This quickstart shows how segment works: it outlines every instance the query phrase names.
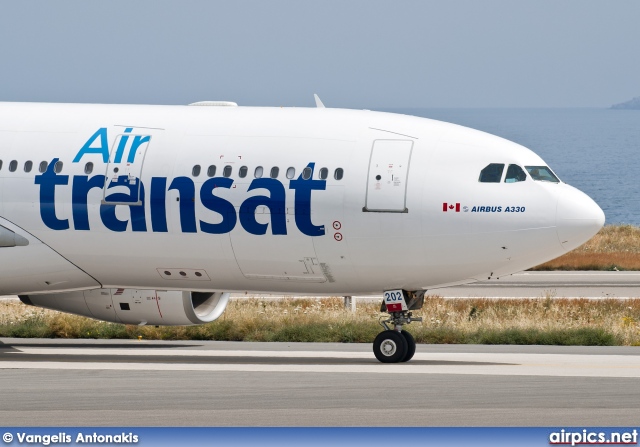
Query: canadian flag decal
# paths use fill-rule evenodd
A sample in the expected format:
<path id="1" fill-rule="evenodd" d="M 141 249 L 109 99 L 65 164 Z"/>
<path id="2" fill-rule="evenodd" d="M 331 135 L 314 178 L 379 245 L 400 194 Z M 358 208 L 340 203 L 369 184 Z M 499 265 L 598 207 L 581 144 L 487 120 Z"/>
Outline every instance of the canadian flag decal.
<path id="1" fill-rule="evenodd" d="M 451 211 L 460 212 L 460 203 L 445 203 L 447 202 L 443 203 L 443 212 Z"/>

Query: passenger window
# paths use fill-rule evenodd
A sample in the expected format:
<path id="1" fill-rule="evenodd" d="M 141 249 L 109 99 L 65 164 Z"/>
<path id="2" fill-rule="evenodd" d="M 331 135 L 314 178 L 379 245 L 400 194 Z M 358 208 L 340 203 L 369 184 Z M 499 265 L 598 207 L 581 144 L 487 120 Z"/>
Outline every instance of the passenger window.
<path id="1" fill-rule="evenodd" d="M 48 167 L 48 162 L 44 161 L 42 161 L 39 165 L 39 172 L 42 173 L 46 172 L 46 171 Z"/>
<path id="2" fill-rule="evenodd" d="M 277 167 L 272 167 L 271 171 L 270 172 L 270 177 L 275 179 L 276 178 L 278 177 L 279 173 L 279 168 Z"/>
<path id="3" fill-rule="evenodd" d="M 312 174 L 312 170 L 310 167 L 306 167 L 302 172 L 302 179 L 304 180 L 308 180 L 311 178 Z"/>
<path id="4" fill-rule="evenodd" d="M 18 164 L 19 163 L 15 160 L 14 160 L 10 162 L 9 167 L 9 171 L 11 172 L 15 172 L 17 168 Z"/>
<path id="5" fill-rule="evenodd" d="M 93 163 L 91 162 L 87 162 L 84 169 L 85 174 L 89 175 L 90 174 L 92 173 L 93 169 Z"/>
<path id="6" fill-rule="evenodd" d="M 328 176 L 328 169 L 326 168 L 321 168 L 319 172 L 319 178 L 322 180 L 326 180 Z"/>
<path id="7" fill-rule="evenodd" d="M 479 182 L 488 183 L 500 183 L 502 175 L 504 168 L 505 164 L 498 164 L 492 163 L 485 167 L 480 173 Z"/>
<path id="8" fill-rule="evenodd" d="M 508 167 L 505 179 L 505 183 L 511 183 L 525 181 L 526 179 L 526 175 L 524 171 L 521 167 L 517 165 L 512 164 Z"/>
<path id="9" fill-rule="evenodd" d="M 28 173 L 32 170 L 33 165 L 32 161 L 26 161 L 24 166 L 24 170 L 27 174 Z"/>
<path id="10" fill-rule="evenodd" d="M 216 166 L 214 165 L 210 165 L 208 168 L 207 172 L 207 176 L 210 177 L 214 177 L 216 173 Z"/>
<path id="11" fill-rule="evenodd" d="M 559 183 L 559 180 L 547 166 L 525 166 L 526 170 L 528 171 L 531 176 L 533 180 L 540 181 L 544 181 L 556 183 Z"/>
<path id="12" fill-rule="evenodd" d="M 335 180 L 341 180 L 343 177 L 343 169 L 341 168 L 337 168 L 334 173 L 334 176 Z"/>
<path id="13" fill-rule="evenodd" d="M 254 175 L 255 178 L 262 178 L 263 174 L 263 167 L 261 166 L 259 166 L 255 168 Z"/>
<path id="14" fill-rule="evenodd" d="M 54 171 L 55 173 L 59 173 L 61 172 L 63 167 L 63 163 L 62 161 L 58 161 L 54 166 Z"/>
<path id="15" fill-rule="evenodd" d="M 289 179 L 293 179 L 295 176 L 295 168 L 293 167 L 289 167 L 286 172 L 286 178 Z"/>
<path id="16" fill-rule="evenodd" d="M 242 166 L 239 170 L 239 176 L 240 178 L 244 178 L 247 176 L 248 170 L 247 166 Z"/>
<path id="17" fill-rule="evenodd" d="M 227 178 L 231 176 L 232 172 L 232 166 L 230 165 L 226 165 L 223 170 L 223 176 Z"/>
<path id="18" fill-rule="evenodd" d="M 201 170 L 201 166 L 199 165 L 194 165 L 192 169 L 192 176 L 194 177 L 198 177 L 200 174 Z"/>

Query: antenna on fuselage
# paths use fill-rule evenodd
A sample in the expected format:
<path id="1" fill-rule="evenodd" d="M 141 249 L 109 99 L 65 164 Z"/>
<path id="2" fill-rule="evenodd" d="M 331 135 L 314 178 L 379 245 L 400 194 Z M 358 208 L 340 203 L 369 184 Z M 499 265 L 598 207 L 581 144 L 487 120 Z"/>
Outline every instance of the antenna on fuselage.
<path id="1" fill-rule="evenodd" d="M 324 104 L 323 104 L 318 95 L 314 93 L 314 97 L 317 109 L 318 108 L 325 108 Z"/>

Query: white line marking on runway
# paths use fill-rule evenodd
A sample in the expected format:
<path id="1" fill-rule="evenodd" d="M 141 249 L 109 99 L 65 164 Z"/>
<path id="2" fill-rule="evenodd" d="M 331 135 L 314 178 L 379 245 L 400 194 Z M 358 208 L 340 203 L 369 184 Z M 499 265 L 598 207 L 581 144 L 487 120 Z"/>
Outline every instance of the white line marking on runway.
<path id="1" fill-rule="evenodd" d="M 299 351 L 238 351 L 146 349 L 23 348 L 23 353 L 30 355 L 40 354 L 61 356 L 62 361 L 66 355 L 90 356 L 117 356 L 130 357 L 167 356 L 167 363 L 121 362 L 109 363 L 105 362 L 25 361 L 0 361 L 0 369 L 132 370 L 177 371 L 230 371 L 253 372 L 372 373 L 395 374 L 443 374 L 537 376 L 596 377 L 627 377 L 640 378 L 640 356 L 488 353 L 417 353 L 413 361 L 405 364 L 381 364 L 376 362 L 371 353 L 326 351 L 319 352 Z M 295 358 L 302 359 L 318 358 L 323 359 L 370 359 L 372 364 L 295 364 Z M 244 364 L 216 361 L 219 357 L 232 357 L 248 359 L 287 358 L 292 362 Z M 179 357 L 191 356 L 211 359 L 211 363 L 188 364 L 179 362 Z M 432 364 L 416 364 L 415 361 L 426 361 Z M 442 366 L 441 361 L 450 363 Z"/>
<path id="2" fill-rule="evenodd" d="M 117 356 L 159 356 L 178 357 L 182 356 L 207 357 L 253 357 L 266 358 L 275 357 L 298 358 L 372 358 L 372 352 L 325 351 L 273 351 L 229 350 L 198 350 L 169 348 L 165 349 L 161 348 L 153 348 L 149 349 L 141 348 L 127 348 L 123 349 L 117 348 L 44 348 L 18 347 L 19 351 L 26 354 L 51 355 L 94 355 Z M 18 352 L 14 352 L 9 354 L 19 354 Z"/>
<path id="3" fill-rule="evenodd" d="M 300 365 L 292 364 L 284 365 L 262 364 L 186 364 L 164 363 L 93 363 L 57 362 L 10 362 L 0 362 L 0 369 L 40 369 L 63 370 L 131 370 L 154 371 L 203 371 L 222 372 L 226 371 L 247 372 L 338 373 L 342 374 L 355 373 L 401 374 L 451 374 L 517 376 L 542 376 L 632 378 L 640 378 L 640 371 L 636 367 L 629 369 L 624 367 L 620 369 L 610 368 L 557 368 L 561 365 L 522 365 L 512 366 L 490 365 L 459 365 L 455 366 L 445 365 L 380 364 L 368 365 Z"/>

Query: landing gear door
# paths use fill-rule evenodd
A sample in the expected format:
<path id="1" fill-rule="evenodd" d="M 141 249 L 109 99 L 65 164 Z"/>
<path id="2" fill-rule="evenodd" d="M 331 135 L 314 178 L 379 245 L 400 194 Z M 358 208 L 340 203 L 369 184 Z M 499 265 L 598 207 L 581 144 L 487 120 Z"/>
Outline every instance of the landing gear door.
<path id="1" fill-rule="evenodd" d="M 115 205 L 119 204 L 126 205 L 142 205 L 141 188 L 141 182 L 142 170 L 147 150 L 154 136 L 151 132 L 158 131 L 142 128 L 127 127 L 122 128 L 122 132 L 116 136 L 111 149 L 106 171 L 106 179 L 103 194 L 103 203 Z"/>
<path id="2" fill-rule="evenodd" d="M 406 201 L 407 181 L 412 149 L 413 142 L 409 140 L 375 140 L 372 148 L 368 172 L 366 202 L 363 211 L 374 212 L 408 212 Z"/>

